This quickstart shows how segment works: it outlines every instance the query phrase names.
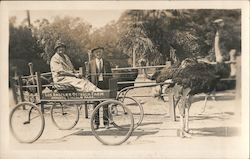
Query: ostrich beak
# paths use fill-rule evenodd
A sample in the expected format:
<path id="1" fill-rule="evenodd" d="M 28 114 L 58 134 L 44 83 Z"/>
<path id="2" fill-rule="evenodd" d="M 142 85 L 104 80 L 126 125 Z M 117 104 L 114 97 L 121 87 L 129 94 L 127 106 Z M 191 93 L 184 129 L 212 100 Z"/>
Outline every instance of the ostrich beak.
<path id="1" fill-rule="evenodd" d="M 168 79 L 168 80 L 163 81 L 166 83 L 173 83 L 173 80 L 172 79 Z"/>
<path id="2" fill-rule="evenodd" d="M 217 20 L 213 21 L 213 24 L 217 27 L 223 27 L 224 25 L 224 20 L 222 19 L 215 19 Z"/>
<path id="3" fill-rule="evenodd" d="M 163 85 L 162 88 L 162 92 L 163 94 L 167 93 L 167 89 L 169 85 L 170 84 L 166 85 Z"/>
<path id="4" fill-rule="evenodd" d="M 159 86 L 157 86 L 153 88 L 152 91 L 154 97 L 156 97 L 160 96 L 161 92 L 161 87 Z"/>

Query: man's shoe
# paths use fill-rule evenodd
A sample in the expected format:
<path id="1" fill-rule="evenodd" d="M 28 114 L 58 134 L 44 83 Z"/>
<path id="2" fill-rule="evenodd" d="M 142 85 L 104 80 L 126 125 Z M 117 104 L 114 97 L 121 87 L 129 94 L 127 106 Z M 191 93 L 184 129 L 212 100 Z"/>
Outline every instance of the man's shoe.
<path id="1" fill-rule="evenodd" d="M 94 130 L 95 130 L 99 129 L 99 125 L 94 125 Z"/>
<path id="2" fill-rule="evenodd" d="M 109 129 L 109 125 L 105 125 L 105 129 Z"/>

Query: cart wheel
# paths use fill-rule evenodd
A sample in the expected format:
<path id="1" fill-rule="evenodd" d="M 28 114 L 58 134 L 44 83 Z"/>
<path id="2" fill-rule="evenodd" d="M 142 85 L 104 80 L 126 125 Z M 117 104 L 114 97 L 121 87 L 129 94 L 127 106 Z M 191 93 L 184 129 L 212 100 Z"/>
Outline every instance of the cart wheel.
<path id="1" fill-rule="evenodd" d="M 131 111 L 134 118 L 134 129 L 136 129 L 141 123 L 143 119 L 144 115 L 144 111 L 142 106 L 138 101 L 131 97 L 118 97 L 117 101 L 118 99 L 121 102 Z M 113 110 L 115 111 L 116 108 L 114 106 Z M 125 113 L 126 113 L 125 109 L 124 112 Z"/>
<path id="2" fill-rule="evenodd" d="M 130 110 L 122 103 L 116 100 L 109 100 L 101 103 L 95 108 L 92 114 L 91 119 L 91 126 L 92 132 L 97 139 L 101 142 L 106 145 L 117 145 L 121 144 L 127 140 L 131 135 L 133 131 L 134 127 L 134 119 L 132 114 Z M 99 127 L 99 129 L 95 129 L 96 120 L 98 119 L 96 116 L 99 111 L 99 122 L 102 126 L 103 122 L 102 123 L 103 119 L 104 118 L 108 119 L 109 123 L 109 127 L 110 128 L 106 129 L 103 127 Z M 115 114 L 112 109 L 115 105 L 116 109 Z M 105 109 L 107 113 L 103 113 L 104 108 Z M 124 113 L 124 109 L 126 112 L 128 113 Z M 119 126 L 116 125 L 118 124 Z"/>
<path id="3" fill-rule="evenodd" d="M 79 120 L 79 110 L 77 105 L 75 105 L 67 103 L 54 103 L 52 107 L 51 108 L 51 119 L 55 126 L 61 130 L 69 130 L 73 128 L 77 123 Z"/>
<path id="4" fill-rule="evenodd" d="M 24 143 L 31 143 L 35 141 L 42 135 L 44 128 L 45 122 L 44 117 L 42 113 L 38 107 L 34 104 L 29 102 L 24 102 L 17 104 L 12 110 L 9 119 L 10 128 L 11 132 L 13 135 L 19 142 Z"/>

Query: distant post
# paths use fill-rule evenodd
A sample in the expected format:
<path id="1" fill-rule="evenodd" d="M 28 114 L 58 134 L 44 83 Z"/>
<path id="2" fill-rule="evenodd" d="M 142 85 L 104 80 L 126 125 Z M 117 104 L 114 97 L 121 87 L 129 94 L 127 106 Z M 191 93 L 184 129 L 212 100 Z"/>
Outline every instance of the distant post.
<path id="1" fill-rule="evenodd" d="M 136 58 L 135 49 L 133 49 L 133 67 L 136 67 Z"/>
<path id="2" fill-rule="evenodd" d="M 238 56 L 236 60 L 237 61 L 237 65 L 235 66 L 237 66 L 236 79 L 236 99 L 239 100 L 241 99 L 241 56 Z"/>
<path id="3" fill-rule="evenodd" d="M 235 77 L 237 72 L 236 57 L 236 50 L 235 49 L 231 49 L 229 53 L 230 55 L 230 75 L 231 77 Z"/>
<path id="4" fill-rule="evenodd" d="M 237 66 L 236 79 L 236 97 L 235 95 L 236 100 L 235 105 L 235 110 L 234 108 L 236 117 L 237 120 L 240 120 L 242 107 L 241 96 L 241 56 L 237 56 L 236 62 L 237 60 L 236 68 Z"/>
<path id="5" fill-rule="evenodd" d="M 18 91 L 16 87 L 16 81 L 18 78 L 17 72 L 17 68 L 15 65 L 13 68 L 14 73 L 14 77 L 9 80 L 12 82 L 10 82 L 12 90 L 12 92 L 14 100 L 14 104 L 17 104 L 18 103 L 17 92 Z"/>
<path id="6" fill-rule="evenodd" d="M 88 50 L 88 62 L 92 61 L 91 60 L 92 53 L 91 50 Z"/>
<path id="7" fill-rule="evenodd" d="M 30 15 L 30 11 L 28 9 L 26 12 L 27 16 L 28 26 L 31 30 L 31 28 Z"/>
<path id="8" fill-rule="evenodd" d="M 91 58 L 90 55 L 92 53 L 88 52 L 89 58 L 89 62 L 85 62 L 85 70 L 86 68 L 85 72 L 86 70 L 85 74 L 85 78 L 87 78 L 88 80 L 89 76 L 89 63 Z M 85 108 L 85 118 L 88 118 L 88 105 L 87 101 L 84 102 Z M 81 67 L 81 71 L 83 75 L 83 70 Z"/>

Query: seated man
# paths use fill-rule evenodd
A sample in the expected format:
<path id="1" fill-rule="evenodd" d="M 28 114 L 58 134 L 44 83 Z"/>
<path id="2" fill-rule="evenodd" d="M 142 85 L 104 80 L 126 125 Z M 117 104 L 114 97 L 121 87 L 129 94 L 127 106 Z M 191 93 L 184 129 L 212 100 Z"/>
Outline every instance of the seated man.
<path id="1" fill-rule="evenodd" d="M 57 41 L 54 48 L 55 52 L 55 53 L 51 59 L 50 65 L 52 74 L 53 80 L 54 83 L 65 84 L 70 84 L 75 87 L 77 91 L 82 91 L 86 92 L 91 91 L 101 91 L 101 89 L 100 89 L 89 81 L 90 80 L 80 78 L 80 74 L 75 71 L 73 66 L 69 58 L 66 54 L 65 49 L 66 51 L 66 45 L 63 43 L 59 41 Z"/>

